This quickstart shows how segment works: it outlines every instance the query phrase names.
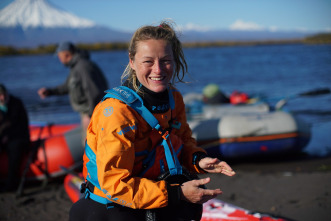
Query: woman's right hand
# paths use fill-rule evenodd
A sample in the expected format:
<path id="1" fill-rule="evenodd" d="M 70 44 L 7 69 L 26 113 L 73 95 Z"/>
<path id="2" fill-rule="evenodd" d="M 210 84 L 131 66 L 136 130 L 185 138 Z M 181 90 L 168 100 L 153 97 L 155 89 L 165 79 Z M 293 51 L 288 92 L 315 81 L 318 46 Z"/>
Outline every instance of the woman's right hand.
<path id="1" fill-rule="evenodd" d="M 208 176 L 207 178 L 196 180 L 189 181 L 182 184 L 181 187 L 182 192 L 181 199 L 189 202 L 194 203 L 202 204 L 206 202 L 211 199 L 215 198 L 218 195 L 223 193 L 220 189 L 213 189 L 215 190 L 208 189 L 204 189 L 198 186 L 204 185 L 210 182 L 210 178 Z"/>

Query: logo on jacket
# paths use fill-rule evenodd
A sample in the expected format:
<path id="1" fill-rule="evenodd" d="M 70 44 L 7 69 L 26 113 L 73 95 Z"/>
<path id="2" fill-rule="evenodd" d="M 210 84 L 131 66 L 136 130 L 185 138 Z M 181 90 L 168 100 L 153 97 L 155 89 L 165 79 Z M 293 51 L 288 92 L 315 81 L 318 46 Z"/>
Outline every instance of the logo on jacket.
<path id="1" fill-rule="evenodd" d="M 109 106 L 107 107 L 103 110 L 103 112 L 104 116 L 108 117 L 112 115 L 113 111 L 113 108 Z"/>
<path id="2" fill-rule="evenodd" d="M 135 125 L 131 126 L 128 126 L 122 129 L 121 131 L 117 132 L 119 135 L 122 135 L 132 130 L 133 132 L 133 130 L 137 130 L 137 126 Z"/>
<path id="3" fill-rule="evenodd" d="M 152 106 L 152 111 L 162 111 L 163 112 L 168 110 L 169 108 L 169 104 L 163 104 L 156 106 Z"/>
<path id="4" fill-rule="evenodd" d="M 120 95 L 120 99 L 121 98 L 126 101 L 126 102 L 131 103 L 135 100 L 135 96 L 129 91 L 122 89 L 120 87 L 116 87 L 112 89 L 120 94 L 117 95 Z"/>

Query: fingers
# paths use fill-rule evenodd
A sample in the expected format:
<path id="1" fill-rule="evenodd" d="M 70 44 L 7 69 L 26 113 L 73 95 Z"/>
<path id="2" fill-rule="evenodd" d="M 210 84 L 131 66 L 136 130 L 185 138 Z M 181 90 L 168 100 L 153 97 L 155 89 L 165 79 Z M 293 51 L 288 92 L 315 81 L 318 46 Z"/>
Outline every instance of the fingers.
<path id="1" fill-rule="evenodd" d="M 224 174 L 228 176 L 232 176 L 236 174 L 235 171 L 234 172 L 231 168 L 227 168 L 223 166 L 217 166 L 220 171 L 220 173 Z"/>
<path id="2" fill-rule="evenodd" d="M 203 195 L 207 196 L 211 196 L 216 197 L 218 195 L 224 193 L 220 190 L 222 189 L 204 189 L 203 191 Z"/>
<path id="3" fill-rule="evenodd" d="M 201 194 L 202 196 L 200 200 L 199 199 L 199 203 L 202 203 L 200 204 L 207 202 L 209 200 L 214 198 L 223 193 L 221 190 L 222 189 L 202 189 L 202 194 Z"/>
<path id="4" fill-rule="evenodd" d="M 182 187 L 183 199 L 189 202 L 196 203 L 200 203 L 200 204 L 204 203 L 213 198 L 217 197 L 217 195 L 222 194 L 222 193 L 221 189 L 204 189 L 198 186 L 204 185 L 210 182 L 211 180 L 208 176 L 207 178 L 196 180 L 189 181 L 182 184 L 181 189 Z"/>
<path id="5" fill-rule="evenodd" d="M 226 175 L 231 176 L 235 175 L 235 173 L 233 170 L 226 162 L 222 161 L 221 161 L 217 158 L 203 158 L 199 163 L 200 168 L 201 168 L 210 173 L 222 173 Z"/>
<path id="6" fill-rule="evenodd" d="M 204 189 L 204 195 L 209 195 L 211 196 L 215 195 L 222 194 L 222 191 L 219 189 L 212 190 L 210 189 Z M 205 177 L 207 178 L 196 180 L 195 179 L 196 183 L 194 184 L 196 184 L 199 189 L 199 186 L 205 185 L 209 183 L 211 181 L 210 177 Z"/>
<path id="7" fill-rule="evenodd" d="M 201 168 L 207 171 L 208 173 L 211 170 L 215 169 L 215 165 L 217 165 L 220 161 L 216 158 L 211 158 L 207 157 L 200 160 L 199 164 L 200 168 Z"/>
<path id="8" fill-rule="evenodd" d="M 197 186 L 205 185 L 205 184 L 209 183 L 211 179 L 209 178 L 211 177 L 207 177 L 207 178 L 196 180 L 197 182 Z"/>
<path id="9" fill-rule="evenodd" d="M 224 161 L 220 162 L 216 167 L 220 170 L 220 173 L 222 173 L 226 175 L 231 176 L 235 175 L 235 171 L 233 171 L 233 169 L 225 162 Z"/>

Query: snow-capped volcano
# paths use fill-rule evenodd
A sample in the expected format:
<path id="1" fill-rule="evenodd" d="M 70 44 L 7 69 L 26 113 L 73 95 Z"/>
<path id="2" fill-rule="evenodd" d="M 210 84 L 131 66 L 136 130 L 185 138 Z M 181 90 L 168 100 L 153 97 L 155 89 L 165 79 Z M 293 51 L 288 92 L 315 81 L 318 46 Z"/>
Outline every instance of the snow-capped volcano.
<path id="1" fill-rule="evenodd" d="M 12 3 L 0 11 L 0 26 L 5 27 L 15 27 L 20 26 L 24 28 L 22 29 L 31 28 L 41 27 L 48 28 L 85 28 L 92 27 L 96 25 L 94 22 L 74 15 L 53 5 L 45 0 L 17 0 Z"/>
<path id="2" fill-rule="evenodd" d="M 50 3 L 46 0 L 16 0 L 0 11 L 0 45 L 19 47 L 33 47 L 48 44 L 56 44 L 62 41 L 68 41 L 84 43 L 107 42 L 126 42 L 130 39 L 131 35 L 130 33 L 114 30 L 108 27 L 101 26 L 90 20 L 76 16 Z"/>

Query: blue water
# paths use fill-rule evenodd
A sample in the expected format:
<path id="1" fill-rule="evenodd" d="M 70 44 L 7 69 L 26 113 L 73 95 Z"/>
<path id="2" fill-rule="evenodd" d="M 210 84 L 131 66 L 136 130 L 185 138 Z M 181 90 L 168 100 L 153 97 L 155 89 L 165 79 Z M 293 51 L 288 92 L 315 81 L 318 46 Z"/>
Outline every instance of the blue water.
<path id="1" fill-rule="evenodd" d="M 275 102 L 284 97 L 296 95 L 302 92 L 320 88 L 331 88 L 331 45 L 274 45 L 272 46 L 248 46 L 213 48 L 200 48 L 184 49 L 189 68 L 189 75 L 184 78 L 189 84 L 177 84 L 177 88 L 184 94 L 190 92 L 201 92 L 203 87 L 210 82 L 218 84 L 225 93 L 229 94 L 235 90 L 243 91 L 251 95 L 263 96 L 269 100 Z M 30 120 L 53 123 L 79 123 L 79 116 L 71 110 L 67 96 L 48 98 L 42 101 L 37 94 L 37 90 L 43 86 L 53 86 L 63 83 L 68 74 L 69 70 L 62 66 L 56 57 L 52 55 L 39 55 L 35 56 L 12 56 L 0 57 L 0 82 L 5 84 L 10 92 L 21 97 L 28 111 Z M 312 139 L 304 151 L 312 155 L 323 156 L 331 154 L 331 94 L 309 97 L 299 97 L 290 99 L 286 108 L 312 125 Z M 120 77 L 127 64 L 128 60 L 126 51 L 112 51 L 110 52 L 92 52 L 91 57 L 103 70 L 111 87 L 120 85 Z"/>

